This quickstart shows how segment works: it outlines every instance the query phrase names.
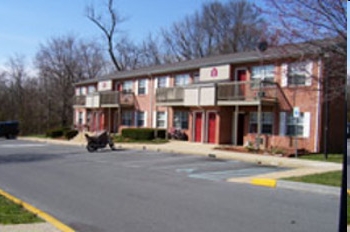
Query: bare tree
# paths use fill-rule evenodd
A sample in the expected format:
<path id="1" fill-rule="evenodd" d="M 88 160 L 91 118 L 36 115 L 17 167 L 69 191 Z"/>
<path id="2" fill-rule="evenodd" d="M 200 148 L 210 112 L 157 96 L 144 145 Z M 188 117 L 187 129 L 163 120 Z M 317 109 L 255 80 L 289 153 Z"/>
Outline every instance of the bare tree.
<path id="1" fill-rule="evenodd" d="M 169 30 L 163 30 L 163 37 L 167 53 L 172 55 L 177 60 L 185 60 L 209 56 L 217 54 L 221 54 L 244 51 L 254 49 L 260 39 L 268 37 L 265 32 L 266 25 L 252 4 L 245 0 L 235 1 L 232 0 L 226 3 L 216 1 L 204 4 L 201 10 L 179 22 L 173 24 Z"/>
<path id="2" fill-rule="evenodd" d="M 97 45 L 94 45 L 93 42 L 85 42 L 77 39 L 73 36 L 65 36 L 51 39 L 46 44 L 42 44 L 36 56 L 35 64 L 39 72 L 39 76 L 45 97 L 42 102 L 47 110 L 45 114 L 48 129 L 54 126 L 66 126 L 71 124 L 72 120 L 72 101 L 74 93 L 73 83 L 80 81 L 98 77 L 104 69 L 105 62 L 102 52 Z"/>
<path id="3" fill-rule="evenodd" d="M 107 10 L 108 12 L 107 14 L 109 18 L 106 21 L 103 16 L 105 14 L 96 14 L 96 9 L 92 6 L 90 6 L 86 7 L 86 14 L 87 18 L 93 22 L 103 33 L 107 40 L 108 46 L 108 52 L 113 64 L 114 65 L 116 70 L 119 71 L 123 70 L 123 68 L 114 51 L 115 47 L 114 43 L 115 38 L 114 37 L 117 31 L 117 26 L 124 21 L 113 7 L 113 0 L 108 0 Z"/>

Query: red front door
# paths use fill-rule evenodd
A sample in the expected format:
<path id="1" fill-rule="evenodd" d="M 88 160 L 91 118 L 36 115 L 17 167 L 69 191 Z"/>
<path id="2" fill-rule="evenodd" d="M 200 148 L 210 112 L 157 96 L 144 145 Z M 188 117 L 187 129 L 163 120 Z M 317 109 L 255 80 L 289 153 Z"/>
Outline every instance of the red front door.
<path id="1" fill-rule="evenodd" d="M 237 81 L 239 82 L 243 82 L 247 80 L 246 70 L 238 70 L 237 73 Z M 245 96 L 245 89 L 247 85 L 244 83 L 243 83 L 239 85 L 239 91 L 238 95 L 240 98 L 244 98 Z"/>
<path id="2" fill-rule="evenodd" d="M 195 142 L 201 142 L 202 140 L 202 113 L 195 113 L 195 137 L 194 135 L 195 139 Z"/>
<path id="3" fill-rule="evenodd" d="M 215 143 L 216 129 L 216 113 L 212 112 L 210 114 L 209 112 L 208 119 L 208 143 Z"/>

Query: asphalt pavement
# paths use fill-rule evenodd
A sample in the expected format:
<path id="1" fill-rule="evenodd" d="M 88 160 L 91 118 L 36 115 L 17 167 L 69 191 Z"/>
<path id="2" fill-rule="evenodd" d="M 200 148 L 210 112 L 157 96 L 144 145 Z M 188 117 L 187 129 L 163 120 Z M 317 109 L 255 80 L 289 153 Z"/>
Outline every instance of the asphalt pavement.
<path id="1" fill-rule="evenodd" d="M 331 194 L 313 194 L 281 188 L 272 189 L 237 183 L 226 182 L 227 177 L 240 179 L 258 175 L 276 174 L 291 171 L 291 167 L 271 167 L 264 164 L 265 160 L 257 162 L 247 162 L 229 159 L 220 159 L 181 154 L 177 152 L 166 152 L 165 146 L 154 150 L 144 147 L 139 150 L 123 150 L 123 146 L 119 151 L 102 150 L 96 153 L 88 153 L 83 146 L 66 146 L 13 140 L 5 143 L 0 143 L 0 188 L 35 206 L 50 214 L 77 231 L 201 231 L 325 231 L 337 231 L 339 197 Z M 321 164 L 307 163 L 314 168 L 321 168 Z M 216 151 L 216 156 L 220 157 L 224 154 Z"/>

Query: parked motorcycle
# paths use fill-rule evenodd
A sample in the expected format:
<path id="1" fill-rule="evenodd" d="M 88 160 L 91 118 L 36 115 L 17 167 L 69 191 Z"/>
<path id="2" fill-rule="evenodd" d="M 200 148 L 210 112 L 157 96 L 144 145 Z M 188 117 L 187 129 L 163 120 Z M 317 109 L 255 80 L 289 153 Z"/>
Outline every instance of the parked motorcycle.
<path id="1" fill-rule="evenodd" d="M 115 150 L 114 144 L 113 140 L 107 132 L 106 130 L 99 135 L 97 136 L 90 136 L 87 134 L 85 134 L 86 139 L 87 141 L 88 142 L 86 147 L 89 152 L 93 152 L 99 149 L 105 148 L 108 144 L 112 150 Z"/>
<path id="2" fill-rule="evenodd" d="M 188 138 L 186 134 L 179 129 L 173 128 L 172 128 L 169 133 L 169 138 L 177 140 L 181 140 L 185 141 L 189 139 Z"/>

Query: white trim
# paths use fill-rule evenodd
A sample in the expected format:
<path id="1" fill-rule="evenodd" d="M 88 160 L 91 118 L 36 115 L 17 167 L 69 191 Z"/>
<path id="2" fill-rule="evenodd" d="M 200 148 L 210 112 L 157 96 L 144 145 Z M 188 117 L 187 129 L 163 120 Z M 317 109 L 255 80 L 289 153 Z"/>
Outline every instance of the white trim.
<path id="1" fill-rule="evenodd" d="M 146 110 L 145 112 L 144 110 L 144 123 L 143 127 L 147 127 L 148 125 L 148 120 L 147 115 L 148 115 Z"/>
<path id="2" fill-rule="evenodd" d="M 317 107 L 316 111 L 315 129 L 315 137 L 314 142 L 315 140 L 314 147 L 314 152 L 318 152 L 319 148 L 319 128 L 320 112 L 320 106 L 321 108 L 320 99 L 321 96 L 320 91 L 321 91 L 320 82 L 323 75 L 322 74 L 322 68 L 321 70 L 322 61 L 320 58 L 318 61 L 318 74 L 317 81 L 318 79 L 317 90 Z"/>
<path id="3" fill-rule="evenodd" d="M 153 128 L 157 128 L 157 111 L 153 111 L 153 115 L 152 126 Z"/>
<path id="4" fill-rule="evenodd" d="M 138 92 L 138 88 L 139 80 L 135 80 L 134 83 L 135 87 L 134 85 L 135 89 L 135 92 L 134 90 L 135 95 L 139 95 Z"/>

